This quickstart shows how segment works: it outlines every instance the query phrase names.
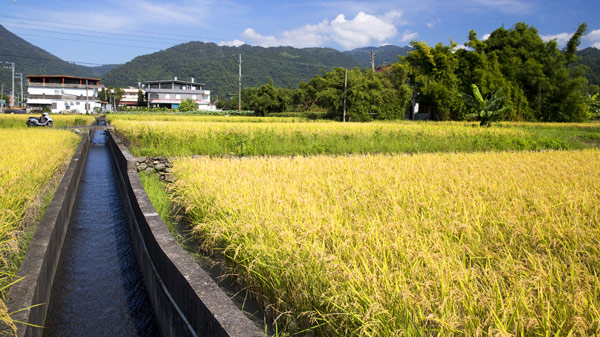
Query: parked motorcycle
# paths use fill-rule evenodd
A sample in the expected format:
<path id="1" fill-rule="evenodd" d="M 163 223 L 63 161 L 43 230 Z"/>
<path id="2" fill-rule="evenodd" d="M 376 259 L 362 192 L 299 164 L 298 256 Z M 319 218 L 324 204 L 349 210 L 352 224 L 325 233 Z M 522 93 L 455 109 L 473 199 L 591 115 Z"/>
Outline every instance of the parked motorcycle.
<path id="1" fill-rule="evenodd" d="M 28 127 L 37 126 L 43 126 L 52 127 L 53 125 L 53 120 L 49 115 L 48 113 L 43 113 L 42 116 L 38 117 L 29 117 L 26 123 Z"/>

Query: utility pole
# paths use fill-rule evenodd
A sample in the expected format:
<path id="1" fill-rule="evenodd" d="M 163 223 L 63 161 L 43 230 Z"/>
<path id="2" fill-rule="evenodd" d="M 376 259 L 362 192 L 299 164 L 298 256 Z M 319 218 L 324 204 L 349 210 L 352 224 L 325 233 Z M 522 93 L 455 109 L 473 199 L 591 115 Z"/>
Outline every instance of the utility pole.
<path id="1" fill-rule="evenodd" d="M 373 72 L 375 72 L 374 61 L 374 52 L 372 51 L 370 51 L 370 57 L 372 69 Z"/>
<path id="2" fill-rule="evenodd" d="M 21 108 L 23 105 L 23 73 L 16 73 L 18 76 L 20 80 L 20 98 Z"/>
<path id="3" fill-rule="evenodd" d="M 241 94 L 241 77 L 242 65 L 242 61 L 241 52 L 239 55 L 239 68 L 238 87 L 238 112 L 241 112 L 241 103 L 242 99 Z"/>
<path id="4" fill-rule="evenodd" d="M 23 94 L 23 73 L 20 73 L 21 77 L 20 75 L 20 82 L 21 98 L 21 104 L 23 104 L 24 97 Z"/>
<path id="5" fill-rule="evenodd" d="M 14 73 L 15 67 L 15 63 L 13 62 L 3 62 L 10 65 L 11 65 L 12 73 L 12 84 L 10 102 L 10 108 L 13 108 L 14 106 L 14 79 L 15 71 Z"/>
<path id="6" fill-rule="evenodd" d="M 86 105 L 85 107 L 86 111 L 86 115 L 89 114 L 89 107 L 88 90 L 88 79 L 86 79 Z"/>
<path id="7" fill-rule="evenodd" d="M 343 106 L 343 122 L 346 122 L 346 100 L 347 82 L 347 68 L 345 70 L 344 83 L 344 87 Z"/>
<path id="8" fill-rule="evenodd" d="M 12 73 L 12 80 L 11 97 L 11 102 L 10 100 L 11 109 L 14 108 L 14 81 L 15 67 L 15 63 L 13 62 L 11 63 Z"/>

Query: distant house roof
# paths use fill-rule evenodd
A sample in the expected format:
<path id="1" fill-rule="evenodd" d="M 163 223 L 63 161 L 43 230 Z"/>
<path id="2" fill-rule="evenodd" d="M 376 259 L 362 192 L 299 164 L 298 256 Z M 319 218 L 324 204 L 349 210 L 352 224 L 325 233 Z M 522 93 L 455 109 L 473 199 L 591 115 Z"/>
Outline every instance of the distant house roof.
<path id="1" fill-rule="evenodd" d="M 30 78 L 66 78 L 80 80 L 78 79 L 87 80 L 100 81 L 100 79 L 98 78 L 91 78 L 78 76 L 64 75 L 28 75 L 25 77 Z"/>
<path id="2" fill-rule="evenodd" d="M 183 85 L 196 85 L 205 86 L 205 84 L 204 83 L 194 82 L 184 81 L 173 79 L 169 79 L 171 80 L 161 80 L 147 81 L 144 83 L 148 84 L 152 84 L 169 83 L 173 83 Z"/>

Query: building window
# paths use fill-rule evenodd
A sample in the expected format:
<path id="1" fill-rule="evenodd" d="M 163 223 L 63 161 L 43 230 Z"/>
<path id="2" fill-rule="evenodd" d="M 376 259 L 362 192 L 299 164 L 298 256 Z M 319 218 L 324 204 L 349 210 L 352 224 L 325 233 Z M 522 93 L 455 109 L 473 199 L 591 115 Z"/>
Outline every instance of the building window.
<path id="1" fill-rule="evenodd" d="M 172 89 L 172 83 L 161 83 L 160 85 L 160 89 Z"/>
<path id="2" fill-rule="evenodd" d="M 53 109 L 57 109 L 57 102 L 53 102 L 52 105 L 51 109 L 52 108 Z"/>
<path id="3" fill-rule="evenodd" d="M 80 102 L 78 101 L 77 100 L 76 105 L 80 105 Z"/>

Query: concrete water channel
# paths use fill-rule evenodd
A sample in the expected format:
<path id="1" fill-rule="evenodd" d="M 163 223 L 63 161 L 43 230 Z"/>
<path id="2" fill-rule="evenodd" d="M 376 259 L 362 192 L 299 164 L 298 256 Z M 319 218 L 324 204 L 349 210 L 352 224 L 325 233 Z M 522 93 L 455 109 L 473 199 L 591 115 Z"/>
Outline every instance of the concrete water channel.
<path id="1" fill-rule="evenodd" d="M 248 318 L 210 276 L 173 238 L 147 196 L 135 168 L 135 159 L 110 131 L 111 126 L 88 126 L 89 131 L 81 131 L 82 139 L 47 209 L 38 224 L 16 276 L 18 281 L 11 286 L 6 301 L 6 306 L 16 324 L 17 336 L 213 336 L 226 337 L 265 336 L 264 330 Z M 9 328 L 0 323 L 0 336 Z"/>
<path id="2" fill-rule="evenodd" d="M 161 334 L 156 319 L 137 260 L 135 250 L 129 233 L 127 214 L 122 202 L 109 152 L 106 146 L 106 131 L 98 130 L 92 135 L 90 147 L 72 213 L 71 220 L 62 251 L 53 286 L 43 336 L 156 336 Z"/>

